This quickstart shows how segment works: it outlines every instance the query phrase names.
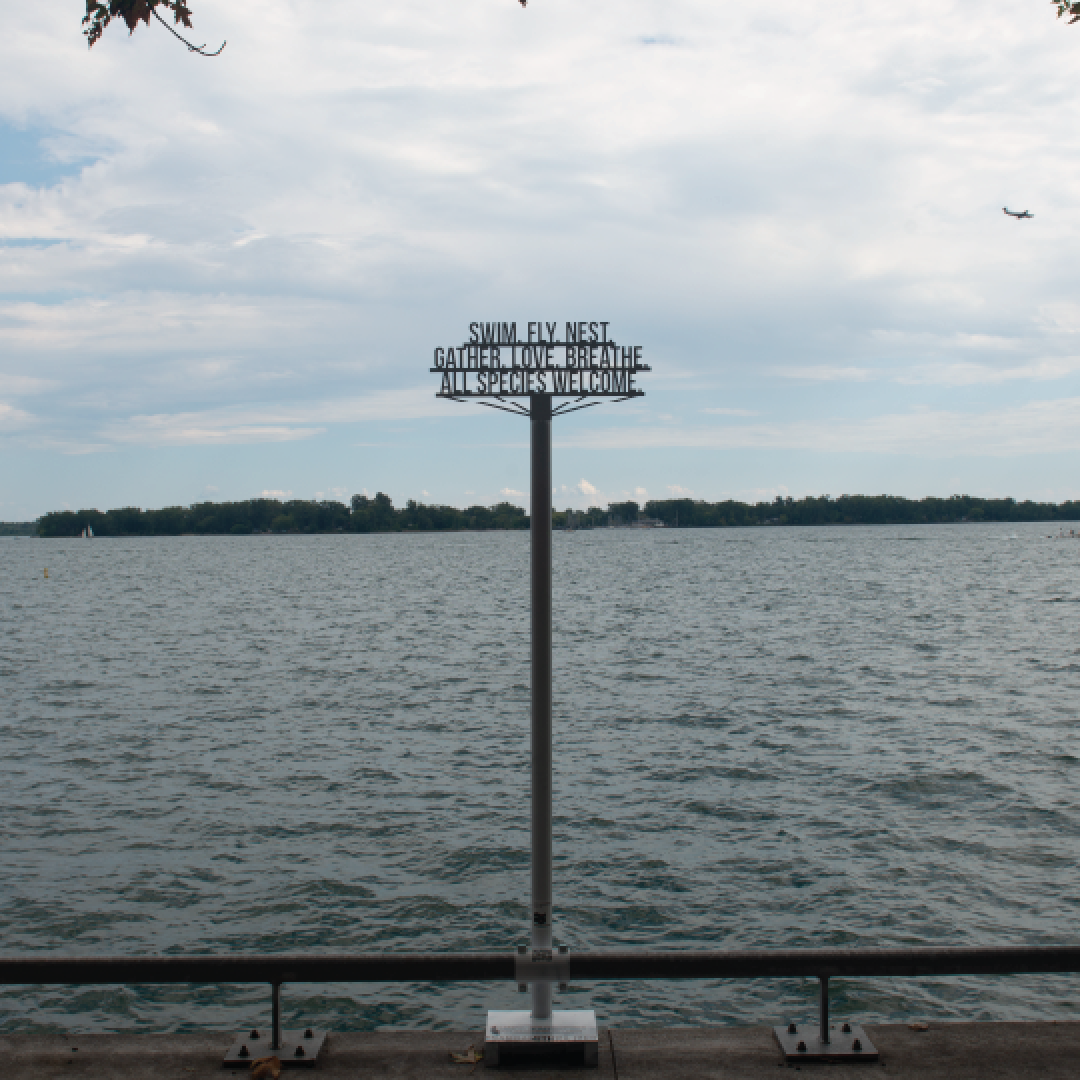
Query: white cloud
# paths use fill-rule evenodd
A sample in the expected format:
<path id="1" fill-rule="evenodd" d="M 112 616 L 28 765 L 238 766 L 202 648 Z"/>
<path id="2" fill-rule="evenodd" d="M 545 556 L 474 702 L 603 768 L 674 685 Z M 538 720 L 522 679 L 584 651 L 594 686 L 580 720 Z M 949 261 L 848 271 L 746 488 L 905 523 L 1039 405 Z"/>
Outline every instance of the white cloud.
<path id="1" fill-rule="evenodd" d="M 526 493 L 509 487 L 505 487 L 500 490 L 499 495 L 506 497 L 525 497 Z"/>
<path id="2" fill-rule="evenodd" d="M 208 445 L 291 441 L 310 438 L 325 433 L 327 424 L 379 419 L 383 421 L 409 419 L 438 415 L 440 403 L 430 400 L 430 395 L 414 388 L 362 397 L 303 404 L 274 406 L 229 407 L 186 413 L 155 415 L 136 415 L 109 422 L 98 432 L 102 438 L 113 443 L 147 445 Z"/>
<path id="3" fill-rule="evenodd" d="M 474 311 L 519 319 L 604 314 L 618 338 L 643 343 L 655 373 L 641 380 L 651 396 L 618 412 L 591 409 L 559 422 L 559 445 L 617 445 L 626 452 L 602 484 L 617 492 L 643 473 L 653 446 L 879 448 L 880 453 L 986 455 L 988 475 L 1000 454 L 1061 453 L 1075 442 L 1065 413 L 1020 402 L 1020 390 L 1053 381 L 1063 403 L 1080 393 L 1072 264 L 1080 230 L 1080 164 L 1063 134 L 1080 111 L 1074 88 L 1076 34 L 1046 12 L 988 0 L 975 20 L 965 4 L 838 5 L 812 0 L 653 3 L 555 0 L 529 5 L 325 0 L 318 19 L 304 19 L 284 0 L 196 8 L 199 38 L 231 41 L 222 58 L 199 64 L 156 23 L 131 36 L 115 25 L 89 54 L 64 4 L 0 5 L 0 160 L 10 128 L 27 127 L 51 173 L 0 185 L 0 431 L 27 449 L 23 467 L 0 480 L 3 499 L 60 501 L 52 453 L 111 449 L 118 505 L 148 446 L 175 446 L 158 477 L 184 491 L 191 473 L 184 447 L 215 446 L 253 491 L 262 464 L 228 447 L 255 442 L 309 458 L 312 477 L 332 475 L 335 425 L 360 427 L 342 446 L 400 448 L 363 462 L 375 487 L 406 491 L 433 456 L 446 453 L 450 416 L 475 444 L 523 438 L 520 420 L 432 399 L 431 347 L 461 341 Z M 1032 207 L 1032 222 L 1006 221 L 1002 204 Z M 695 468 L 716 474 L 716 457 L 704 454 Z M 931 415 L 913 408 L 933 386 Z M 705 490 L 687 465 L 683 482 Z"/>
<path id="4" fill-rule="evenodd" d="M 180 414 L 173 416 L 136 416 L 110 426 L 104 433 L 109 442 L 156 446 L 219 445 L 292 441 L 309 438 L 322 433 L 326 429 L 294 426 L 284 423 L 260 422 L 230 422 L 226 417 L 203 414 Z"/>
<path id="5" fill-rule="evenodd" d="M 43 393 L 54 388 L 56 384 L 54 380 L 36 378 L 26 375 L 6 374 L 0 372 L 0 393 L 9 396 L 25 396 Z"/>
<path id="6" fill-rule="evenodd" d="M 1044 381 L 1059 379 L 1080 373 L 1080 357 L 1062 357 L 1053 359 L 1036 360 L 1009 367 L 1000 367 L 972 362 L 952 362 L 934 366 L 918 366 L 897 375 L 896 381 L 904 384 L 915 385 L 932 385 L 958 387 L 975 386 L 989 386 L 1021 380 Z"/>
<path id="7" fill-rule="evenodd" d="M 292 496 L 293 492 L 291 490 L 273 489 L 264 489 L 261 493 L 261 497 L 266 498 L 284 499 Z"/>
<path id="8" fill-rule="evenodd" d="M 560 440 L 560 447 L 605 449 L 679 447 L 810 449 L 822 452 L 896 454 L 918 457 L 935 456 L 980 455 L 992 458 L 1080 450 L 1080 396 L 1065 399 L 1038 401 L 1012 407 L 976 412 L 921 408 L 902 413 L 883 414 L 858 420 L 832 419 L 703 428 L 685 427 L 614 429 L 586 433 Z"/>
<path id="9" fill-rule="evenodd" d="M 668 485 L 667 488 L 668 492 L 674 497 L 679 498 L 688 497 L 693 495 L 693 490 L 682 486 L 682 485 L 675 484 L 673 485 Z"/>
<path id="10" fill-rule="evenodd" d="M 35 419 L 32 415 L 11 405 L 0 402 L 0 431 L 4 432 L 21 430 L 31 425 Z"/>
<path id="11" fill-rule="evenodd" d="M 592 496 L 597 494 L 597 488 L 583 477 L 576 486 L 576 490 L 580 495 Z"/>
<path id="12" fill-rule="evenodd" d="M 872 380 L 895 382 L 904 385 L 929 385 L 955 387 L 988 386 L 1022 380 L 1045 381 L 1065 378 L 1080 373 L 1080 357 L 1065 356 L 1033 360 L 1007 366 L 971 360 L 942 359 L 934 362 L 919 361 L 875 370 L 866 367 L 819 365 L 778 367 L 774 373 L 781 378 L 809 382 L 866 382 Z M 951 342 L 946 346 L 927 350 L 946 353 L 971 346 L 970 342 Z M 740 410 L 704 409 L 704 412 L 719 415 L 757 415 L 751 412 Z M 995 350 L 1005 347 L 999 342 L 977 346 L 986 350 Z"/>
<path id="13" fill-rule="evenodd" d="M 868 368 L 849 365 L 807 365 L 805 366 L 790 366 L 777 368 L 774 373 L 782 378 L 812 382 L 864 382 L 876 376 L 874 372 Z"/>

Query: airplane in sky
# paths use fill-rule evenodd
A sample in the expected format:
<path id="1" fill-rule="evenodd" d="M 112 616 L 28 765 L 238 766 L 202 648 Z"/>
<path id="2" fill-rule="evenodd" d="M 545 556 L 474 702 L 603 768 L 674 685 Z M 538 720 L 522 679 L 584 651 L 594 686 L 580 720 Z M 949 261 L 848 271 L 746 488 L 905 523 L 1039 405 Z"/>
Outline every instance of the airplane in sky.
<path id="1" fill-rule="evenodd" d="M 1006 215 L 1016 218 L 1016 219 L 1033 218 L 1033 214 L 1025 210 L 1024 212 L 1017 212 L 1009 211 L 1007 207 L 1004 207 L 1003 210 Z"/>

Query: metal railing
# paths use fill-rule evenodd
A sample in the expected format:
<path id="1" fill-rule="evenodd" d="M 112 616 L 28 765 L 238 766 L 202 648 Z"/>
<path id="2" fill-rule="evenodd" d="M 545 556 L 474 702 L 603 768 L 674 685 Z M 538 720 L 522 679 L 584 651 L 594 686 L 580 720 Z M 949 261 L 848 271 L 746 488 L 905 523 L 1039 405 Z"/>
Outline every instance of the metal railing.
<path id="1" fill-rule="evenodd" d="M 898 948 L 684 951 L 615 951 L 570 953 L 565 959 L 571 981 L 606 981 L 703 979 L 707 980 L 811 977 L 820 980 L 820 1030 L 828 1036 L 828 979 L 836 977 L 928 977 L 1080 972 L 1080 946 L 1043 946 L 947 947 L 933 946 Z M 54 984 L 270 983 L 275 1046 L 280 1029 L 280 988 L 283 983 L 370 982 L 447 982 L 520 981 L 519 957 L 514 953 L 456 953 L 452 954 L 311 954 L 100 957 L 40 956 L 0 957 L 0 985 Z"/>
<path id="2" fill-rule="evenodd" d="M 1035 946 L 864 948 L 831 948 L 776 950 L 657 951 L 613 951 L 568 953 L 569 977 L 576 981 L 781 978 L 810 977 L 909 977 L 1080 972 L 1080 946 Z M 212 955 L 107 957 L 0 956 L 0 985 L 33 984 L 324 982 L 379 982 L 514 981 L 517 959 L 513 952 L 479 953 Z"/>

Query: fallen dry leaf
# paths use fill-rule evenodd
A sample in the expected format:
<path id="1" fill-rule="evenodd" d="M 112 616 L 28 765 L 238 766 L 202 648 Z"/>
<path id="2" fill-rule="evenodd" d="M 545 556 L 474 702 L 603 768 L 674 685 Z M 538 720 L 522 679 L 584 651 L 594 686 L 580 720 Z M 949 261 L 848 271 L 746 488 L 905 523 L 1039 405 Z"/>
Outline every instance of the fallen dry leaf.
<path id="1" fill-rule="evenodd" d="M 910 1029 L 916 1031 L 924 1031 L 928 1030 L 929 1026 L 926 1022 L 914 1022 L 909 1025 Z"/>
<path id="2" fill-rule="evenodd" d="M 464 1054 L 456 1054 L 451 1051 L 449 1055 L 451 1062 L 459 1064 L 469 1064 L 476 1065 L 483 1057 L 483 1050 L 477 1051 L 474 1045 L 470 1045 Z"/>
<path id="3" fill-rule="evenodd" d="M 250 1067 L 251 1080 L 278 1080 L 281 1073 L 281 1062 L 277 1056 L 268 1056 L 252 1061 Z"/>

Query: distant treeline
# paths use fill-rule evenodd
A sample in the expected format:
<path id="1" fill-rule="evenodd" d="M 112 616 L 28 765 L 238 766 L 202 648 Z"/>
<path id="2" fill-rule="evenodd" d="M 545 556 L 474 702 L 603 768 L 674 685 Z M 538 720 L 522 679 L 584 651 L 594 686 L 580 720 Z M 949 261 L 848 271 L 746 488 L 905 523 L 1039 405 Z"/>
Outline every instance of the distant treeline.
<path id="1" fill-rule="evenodd" d="M 721 527 L 763 525 L 848 525 L 927 524 L 989 521 L 1000 522 L 1080 521 L 1080 502 L 1068 501 L 1060 504 L 1026 501 L 1018 502 L 1012 498 L 988 499 L 959 495 L 944 498 L 928 497 L 917 501 L 895 496 L 844 495 L 837 498 L 826 496 L 797 499 L 776 497 L 773 502 L 760 502 L 752 505 L 731 500 L 715 503 L 685 499 L 650 501 L 645 504 L 644 515 L 670 526 L 691 527 Z M 617 505 L 636 508 L 636 504 L 630 503 Z"/>
<path id="2" fill-rule="evenodd" d="M 34 522 L 0 522 L 0 536 L 34 536 L 38 535 L 38 525 Z"/>
<path id="3" fill-rule="evenodd" d="M 279 533 L 377 532 L 527 529 L 530 520 L 521 508 L 505 501 L 492 507 L 476 505 L 465 509 L 407 501 L 405 508 L 395 508 L 389 496 L 379 493 L 373 498 L 355 495 L 349 505 L 336 501 L 254 499 L 241 502 L 204 503 L 153 510 L 131 508 L 53 512 L 43 516 L 36 524 L 36 534 L 45 537 L 77 537 L 89 526 L 96 536 Z M 859 525 L 991 522 L 1080 521 L 1080 502 L 1040 503 L 1010 499 L 982 499 L 964 495 L 916 500 L 893 496 L 843 496 L 838 497 L 776 498 L 773 502 L 745 503 L 732 500 L 715 503 L 685 499 L 647 501 L 643 508 L 634 501 L 614 503 L 569 516 L 564 512 L 553 513 L 554 526 L 599 527 L 653 521 L 672 527 L 726 527 L 783 525 Z M 35 529 L 33 522 L 4 526 L 27 535 Z"/>
<path id="4" fill-rule="evenodd" d="M 402 509 L 395 508 L 389 496 L 379 493 L 373 499 L 357 494 L 349 505 L 336 501 L 254 499 L 240 502 L 205 503 L 151 510 L 129 507 L 102 512 L 95 510 L 52 512 L 41 517 L 36 528 L 42 537 L 78 537 L 88 525 L 96 536 L 123 536 L 209 534 L 371 532 L 515 529 L 527 529 L 529 520 L 520 507 L 504 502 L 493 507 L 473 506 L 463 510 L 453 507 L 421 504 L 411 500 Z"/>

